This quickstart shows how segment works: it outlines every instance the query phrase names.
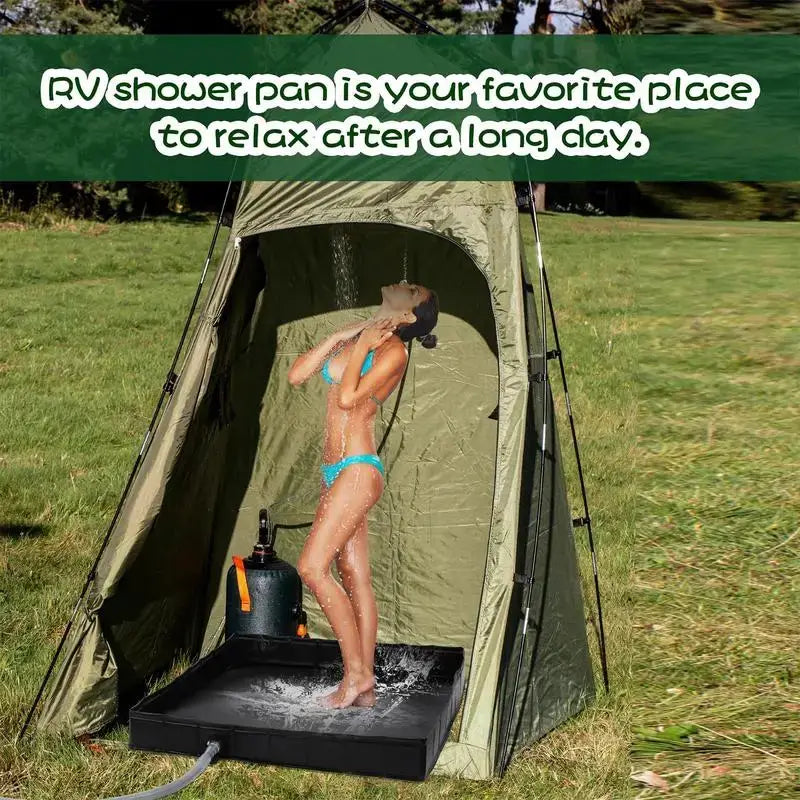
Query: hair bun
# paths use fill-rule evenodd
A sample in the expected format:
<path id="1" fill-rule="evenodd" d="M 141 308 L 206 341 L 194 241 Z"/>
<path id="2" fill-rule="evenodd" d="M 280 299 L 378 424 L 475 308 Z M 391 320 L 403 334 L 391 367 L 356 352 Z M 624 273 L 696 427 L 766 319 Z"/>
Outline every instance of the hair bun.
<path id="1" fill-rule="evenodd" d="M 426 348 L 431 349 L 436 347 L 438 341 L 437 336 L 431 333 L 429 333 L 421 337 L 417 337 L 422 346 Z"/>

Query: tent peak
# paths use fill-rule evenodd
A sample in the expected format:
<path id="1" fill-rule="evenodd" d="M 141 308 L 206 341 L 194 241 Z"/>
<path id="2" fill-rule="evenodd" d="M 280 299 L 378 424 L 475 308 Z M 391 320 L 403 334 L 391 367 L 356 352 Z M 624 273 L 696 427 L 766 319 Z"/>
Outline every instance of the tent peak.
<path id="1" fill-rule="evenodd" d="M 358 0 L 339 14 L 322 23 L 313 33 L 318 34 L 326 34 L 331 32 L 337 25 L 345 23 L 356 17 L 341 33 L 348 34 L 402 34 L 406 33 L 387 18 L 383 12 L 388 12 L 396 17 L 401 17 L 414 23 L 420 33 L 430 33 L 441 35 L 440 31 L 421 18 L 389 0 Z"/>

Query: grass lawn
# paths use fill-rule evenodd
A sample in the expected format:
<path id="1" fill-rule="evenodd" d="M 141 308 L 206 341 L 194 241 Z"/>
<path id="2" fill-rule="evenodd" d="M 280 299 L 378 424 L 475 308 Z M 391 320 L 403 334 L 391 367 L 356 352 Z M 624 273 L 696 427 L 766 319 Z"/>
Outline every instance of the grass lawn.
<path id="1" fill-rule="evenodd" d="M 800 616 L 800 462 L 800 330 L 798 224 L 593 219 L 546 215 L 542 230 L 598 543 L 613 693 L 517 758 L 503 780 L 485 784 L 437 778 L 418 785 L 221 762 L 181 796 L 187 798 L 485 798 L 612 799 L 661 797 L 658 780 L 667 781 L 670 795 L 683 798 L 789 798 L 800 784 L 799 620 Z M 112 730 L 90 747 L 43 735 L 18 746 L 12 743 L 84 579 L 144 434 L 199 274 L 210 234 L 209 225 L 166 222 L 0 232 L 0 794 L 45 800 L 99 797 L 140 790 L 172 779 L 189 767 L 190 759 L 127 752 L 124 729 Z M 584 592 L 591 598 L 591 575 L 583 544 Z M 579 512 L 574 474 L 569 474 L 575 511 Z"/>

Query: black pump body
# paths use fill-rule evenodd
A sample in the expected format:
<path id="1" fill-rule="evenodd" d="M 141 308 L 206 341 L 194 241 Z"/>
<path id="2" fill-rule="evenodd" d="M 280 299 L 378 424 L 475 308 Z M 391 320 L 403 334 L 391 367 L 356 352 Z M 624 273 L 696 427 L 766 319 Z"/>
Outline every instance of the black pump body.
<path id="1" fill-rule="evenodd" d="M 259 537 L 251 556 L 242 560 L 249 599 L 249 611 L 244 608 L 239 584 L 241 579 L 235 564 L 228 570 L 226 586 L 226 613 L 225 636 L 226 640 L 236 634 L 247 634 L 269 636 L 295 636 L 304 617 L 302 609 L 302 584 L 296 569 L 290 564 L 277 557 L 274 548 L 275 532 L 265 508 L 260 512 Z"/>

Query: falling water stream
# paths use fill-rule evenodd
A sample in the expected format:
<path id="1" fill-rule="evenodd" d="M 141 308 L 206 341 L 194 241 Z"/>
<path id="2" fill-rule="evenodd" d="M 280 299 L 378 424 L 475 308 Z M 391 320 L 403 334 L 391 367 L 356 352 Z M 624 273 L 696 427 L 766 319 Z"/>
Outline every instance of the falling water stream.
<path id="1" fill-rule="evenodd" d="M 354 264 L 352 241 L 344 225 L 335 223 L 331 228 L 331 251 L 336 305 L 339 310 L 349 309 L 355 307 L 358 293 Z M 343 458 L 346 450 L 346 433 L 348 412 L 344 412 L 345 421 L 341 428 L 341 453 Z"/>
<path id="2" fill-rule="evenodd" d="M 352 242 L 349 235 L 343 225 L 337 224 L 331 227 L 331 243 L 333 275 L 334 279 L 336 304 L 338 309 L 354 308 L 357 300 L 358 290 L 354 267 Z"/>

